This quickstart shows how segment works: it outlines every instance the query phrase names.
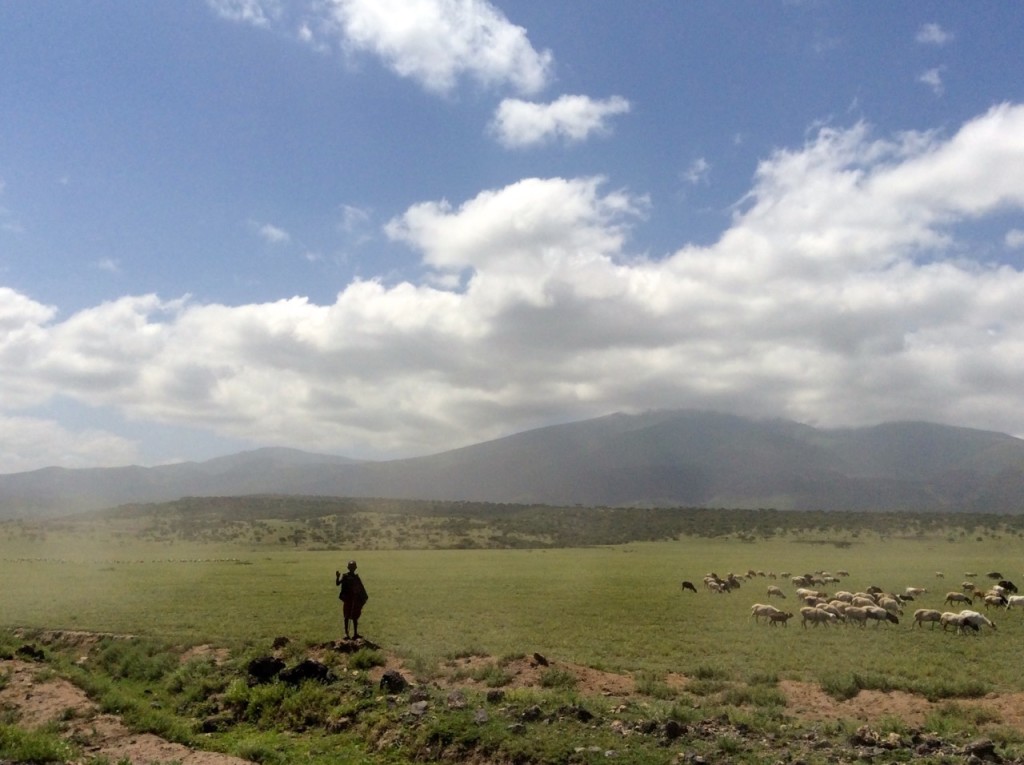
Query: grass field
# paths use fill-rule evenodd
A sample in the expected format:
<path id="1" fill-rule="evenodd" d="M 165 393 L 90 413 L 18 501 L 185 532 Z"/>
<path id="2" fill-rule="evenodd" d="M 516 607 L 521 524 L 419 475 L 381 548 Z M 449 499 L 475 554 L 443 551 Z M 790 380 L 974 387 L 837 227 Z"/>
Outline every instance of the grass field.
<path id="1" fill-rule="evenodd" d="M 1021 582 L 1024 532 L 1015 518 L 840 515 L 533 508 L 271 498 L 184 501 L 48 523 L 0 523 L 0 654 L 12 659 L 24 634 L 47 648 L 38 677 L 66 676 L 130 726 L 188 746 L 214 749 L 268 765 L 362 762 L 372 765 L 434 761 L 583 765 L 615 757 L 623 763 L 731 762 L 764 765 L 788 758 L 816 764 L 886 757 L 886 761 L 950 762 L 981 732 L 997 741 L 1008 758 L 1024 752 L 1024 733 L 988 702 L 1024 692 L 1024 668 L 1013 658 L 1024 637 L 1024 611 L 992 611 L 998 629 L 966 635 L 911 625 L 914 607 L 939 608 L 970 570 L 983 588 L 990 570 Z M 790 597 L 772 603 L 799 612 L 794 586 L 782 573 L 851 572 L 835 589 L 904 591 L 908 585 L 929 588 L 898 625 L 802 628 L 798 616 L 786 628 L 754 623 L 749 606 L 767 600 L 767 585 L 778 584 Z M 860 720 L 807 721 L 791 714 L 781 681 L 801 680 L 839 701 L 866 691 L 904 691 L 933 702 L 924 724 L 912 729 L 897 717 L 877 719 L 864 735 Z M 72 758 L 90 765 L 110 765 L 101 755 L 88 759 L 79 738 L 89 739 L 89 721 L 72 712 L 44 731 L 26 730 L 8 710 L 0 710 L 0 759 L 39 762 Z M 288 663 L 319 655 L 338 675 L 327 685 L 252 684 L 246 667 L 281 635 L 289 638 Z M 370 594 L 359 631 L 377 646 L 356 653 L 318 648 L 342 637 L 342 622 L 333 573 L 354 557 Z M 414 699 L 384 697 L 368 670 L 398 658 L 430 711 L 413 714 Z M 581 692 L 570 666 L 632 677 L 635 690 L 627 702 Z M 532 685 L 514 686 L 507 667 L 525 667 L 536 652 L 558 664 Z M 731 594 L 713 594 L 700 584 L 706 572 L 746 574 L 760 571 Z M 183 659 L 184 648 L 204 643 L 229 649 L 226 663 Z M 466 677 L 484 685 L 469 689 L 466 706 L 452 706 L 449 689 Z M 87 657 L 74 636 L 52 631 L 111 633 L 118 638 L 91 639 Z M 697 594 L 681 590 L 683 579 L 697 583 Z M 491 702 L 487 688 L 505 694 Z M 0 672 L 0 693 L 10 677 Z"/>
<path id="2" fill-rule="evenodd" d="M 685 538 L 675 541 L 577 549 L 513 550 L 352 550 L 328 552 L 225 544 L 153 543 L 127 539 L 85 544 L 80 538 L 50 534 L 47 540 L 0 539 L 0 579 L 5 583 L 0 624 L 149 635 L 187 643 L 243 644 L 284 635 L 298 641 L 321 642 L 341 637 L 341 623 L 333 572 L 354 556 L 370 594 L 360 631 L 387 650 L 429 664 L 447 656 L 476 652 L 498 656 L 535 651 L 564 660 L 611 670 L 690 674 L 703 667 L 737 678 L 767 674 L 828 682 L 853 674 L 876 674 L 901 687 L 955 695 L 956 689 L 1024 690 L 1024 668 L 1005 657 L 1024 637 L 1024 610 L 992 613 L 999 630 L 963 637 L 937 629 L 912 629 L 912 620 L 876 628 L 802 629 L 797 618 L 785 629 L 756 625 L 748 614 L 751 603 L 764 601 L 768 578 L 751 578 L 738 592 L 716 596 L 699 587 L 705 572 L 849 570 L 843 589 L 926 587 L 931 591 L 913 606 L 941 608 L 946 590 L 956 590 L 965 573 L 996 571 L 1020 580 L 1021 542 L 1016 536 L 975 540 L 869 538 L 844 548 L 786 537 L 757 542 Z M 779 581 L 790 597 L 784 605 L 797 612 L 790 582 Z M 683 578 L 698 583 L 698 594 L 681 592 Z"/>

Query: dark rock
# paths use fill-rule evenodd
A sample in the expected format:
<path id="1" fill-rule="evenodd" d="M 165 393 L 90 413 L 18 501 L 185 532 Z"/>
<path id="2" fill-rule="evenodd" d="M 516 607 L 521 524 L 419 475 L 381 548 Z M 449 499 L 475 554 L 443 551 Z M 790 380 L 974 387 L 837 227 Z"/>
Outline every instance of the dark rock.
<path id="1" fill-rule="evenodd" d="M 466 707 L 467 703 L 465 694 L 460 689 L 455 689 L 448 694 L 447 701 L 448 707 L 452 709 L 462 709 Z"/>
<path id="2" fill-rule="evenodd" d="M 501 689 L 489 689 L 486 694 L 486 699 L 488 703 L 501 703 L 505 698 L 505 691 Z"/>
<path id="3" fill-rule="evenodd" d="M 276 650 L 286 647 L 290 643 L 290 639 L 285 636 L 279 636 L 274 639 L 272 644 L 272 648 Z"/>
<path id="4" fill-rule="evenodd" d="M 999 763 L 1003 762 L 1002 757 L 995 751 L 995 744 L 991 739 L 983 738 L 971 742 L 964 746 L 963 753 L 969 756 L 973 756 L 985 761 Z"/>
<path id="5" fill-rule="evenodd" d="M 590 722 L 594 718 L 594 714 L 583 707 L 576 705 L 571 705 L 558 709 L 558 715 L 565 717 L 570 717 L 584 723 Z"/>
<path id="6" fill-rule="evenodd" d="M 204 733 L 213 733 L 223 731 L 228 729 L 234 724 L 235 720 L 233 716 L 225 713 L 212 715 L 203 719 L 200 724 L 200 730 Z"/>
<path id="7" fill-rule="evenodd" d="M 489 716 L 485 708 L 477 708 L 474 713 L 474 721 L 478 724 L 483 724 L 489 721 Z"/>
<path id="8" fill-rule="evenodd" d="M 510 733 L 517 734 L 521 734 L 525 733 L 527 729 L 525 725 L 521 723 L 514 723 L 506 727 Z"/>
<path id="9" fill-rule="evenodd" d="M 293 667 L 281 671 L 279 676 L 281 680 L 291 685 L 300 685 L 303 681 L 311 680 L 325 684 L 335 681 L 336 677 L 332 671 L 323 663 L 310 659 L 305 659 Z"/>
<path id="10" fill-rule="evenodd" d="M 284 670 L 286 665 L 280 658 L 269 656 L 252 659 L 247 666 L 247 672 L 250 685 L 263 684 L 271 682 Z"/>
<path id="11" fill-rule="evenodd" d="M 521 719 L 527 722 L 538 721 L 544 715 L 541 709 L 538 705 L 534 705 L 522 711 Z"/>
<path id="12" fill-rule="evenodd" d="M 645 735 L 652 735 L 658 730 L 658 724 L 653 720 L 640 720 L 636 726 L 636 730 Z"/>
<path id="13" fill-rule="evenodd" d="M 549 666 L 549 661 L 544 656 L 539 653 L 533 653 L 533 659 L 536 664 L 542 666 Z"/>
<path id="14" fill-rule="evenodd" d="M 16 649 L 15 654 L 17 657 L 33 661 L 43 661 L 45 658 L 45 654 L 42 649 L 30 644 L 24 644 Z"/>
<path id="15" fill-rule="evenodd" d="M 428 688 L 423 686 L 418 686 L 411 689 L 409 696 L 409 701 L 428 701 L 430 698 L 430 692 Z"/>
<path id="16" fill-rule="evenodd" d="M 409 683 L 399 671 L 393 669 L 389 669 L 384 672 L 380 680 L 379 685 L 380 689 L 387 693 L 394 694 L 401 693 L 408 689 Z"/>
<path id="17" fill-rule="evenodd" d="M 667 720 L 663 727 L 663 734 L 667 740 L 673 740 L 682 736 L 685 732 L 685 726 L 675 720 Z"/>
<path id="18" fill-rule="evenodd" d="M 409 705 L 409 712 L 413 715 L 419 717 L 423 716 L 427 711 L 429 707 L 429 702 L 425 701 L 416 701 Z"/>

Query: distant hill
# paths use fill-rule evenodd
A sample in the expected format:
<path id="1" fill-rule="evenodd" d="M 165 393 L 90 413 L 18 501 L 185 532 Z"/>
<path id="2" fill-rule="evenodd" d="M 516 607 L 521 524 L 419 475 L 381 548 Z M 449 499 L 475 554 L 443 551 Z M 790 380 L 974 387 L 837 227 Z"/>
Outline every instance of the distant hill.
<path id="1" fill-rule="evenodd" d="M 262 449 L 207 461 L 146 468 L 134 467 L 77 470 L 54 468 L 0 476 L 0 517 L 46 516 L 135 502 L 167 501 L 184 496 L 226 496 L 262 493 L 602 506 L 670 506 L 871 511 L 1024 512 L 1024 441 L 1001 433 L 918 422 L 892 423 L 857 429 L 819 429 L 786 420 L 754 420 L 714 412 L 676 410 L 630 415 L 620 414 L 538 429 L 435 455 L 401 460 L 365 462 L 286 449 Z"/>

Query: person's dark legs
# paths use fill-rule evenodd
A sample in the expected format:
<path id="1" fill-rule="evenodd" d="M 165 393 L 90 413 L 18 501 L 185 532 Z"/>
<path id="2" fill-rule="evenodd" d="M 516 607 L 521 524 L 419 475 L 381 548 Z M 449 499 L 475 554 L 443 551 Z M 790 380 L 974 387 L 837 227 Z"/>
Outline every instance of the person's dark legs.
<path id="1" fill-rule="evenodd" d="M 346 617 L 344 620 L 345 636 L 346 639 L 348 639 L 350 635 L 349 634 L 349 627 L 350 619 Z"/>
<path id="2" fill-rule="evenodd" d="M 353 619 L 353 635 L 354 639 L 359 639 L 360 637 L 358 629 L 358 619 Z"/>

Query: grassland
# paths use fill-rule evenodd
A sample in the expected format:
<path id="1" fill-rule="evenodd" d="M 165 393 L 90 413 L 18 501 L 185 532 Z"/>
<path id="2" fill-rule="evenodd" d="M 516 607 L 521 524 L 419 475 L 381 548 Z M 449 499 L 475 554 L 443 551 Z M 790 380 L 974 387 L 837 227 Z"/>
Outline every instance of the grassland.
<path id="1" fill-rule="evenodd" d="M 688 720 L 710 714 L 706 699 L 717 694 L 714 715 L 735 716 L 737 708 L 771 710 L 758 725 L 775 729 L 786 715 L 773 686 L 783 679 L 813 683 L 840 698 L 862 689 L 902 690 L 939 702 L 1024 692 L 1024 665 L 1009 659 L 1024 640 L 1024 611 L 992 613 L 999 629 L 962 637 L 939 629 L 915 629 L 907 618 L 898 625 L 802 629 L 797 618 L 786 629 L 754 624 L 749 605 L 764 601 L 768 583 L 780 584 L 791 596 L 783 604 L 797 611 L 792 585 L 769 574 L 848 570 L 842 589 L 926 587 L 930 592 L 913 606 L 941 608 L 946 590 L 956 590 L 967 572 L 983 574 L 995 570 L 1021 582 L 1022 539 L 1013 518 L 928 525 L 862 518 L 846 527 L 808 516 L 807 522 L 756 534 L 736 523 L 715 535 L 681 534 L 652 541 L 572 547 L 550 546 L 551 533 L 530 525 L 518 539 L 534 538 L 538 547 L 482 549 L 485 540 L 511 540 L 510 526 L 491 523 L 486 514 L 452 519 L 441 514 L 360 512 L 360 534 L 395 540 L 385 529 L 390 521 L 403 528 L 402 549 L 323 548 L 312 529 L 343 525 L 344 516 L 262 517 L 257 526 L 207 515 L 186 534 L 166 520 L 141 522 L 137 514 L 97 516 L 86 521 L 43 524 L 8 523 L 0 527 L 0 579 L 4 584 L 0 627 L 131 634 L 178 647 L 213 642 L 243 657 L 285 635 L 297 646 L 322 644 L 340 638 L 341 622 L 333 573 L 354 557 L 371 596 L 360 628 L 373 643 L 427 680 L 455 656 L 511 657 L 538 653 L 559 661 L 634 676 L 652 704 L 663 703 L 659 716 Z M 699 585 L 704 573 L 761 571 L 731 594 L 710 594 Z M 548 685 L 572 704 L 571 682 L 551 674 Z M 672 690 L 667 679 L 677 675 L 696 680 L 687 694 Z M 629 536 L 650 536 L 651 516 L 638 528 L 632 515 Z M 544 761 L 544 744 L 538 743 L 521 761 Z M 966 737 L 979 729 L 963 719 L 956 729 Z M 397 762 L 431 758 L 405 750 Z M 683 579 L 697 582 L 698 594 L 681 591 Z M 1015 732 L 1002 731 L 1006 745 L 1018 746 Z M 758 758 L 733 752 L 730 760 L 756 762 Z M 266 751 L 254 760 L 276 761 Z M 506 745 L 501 757 L 517 759 Z M 553 759 L 574 759 L 564 752 Z"/>

